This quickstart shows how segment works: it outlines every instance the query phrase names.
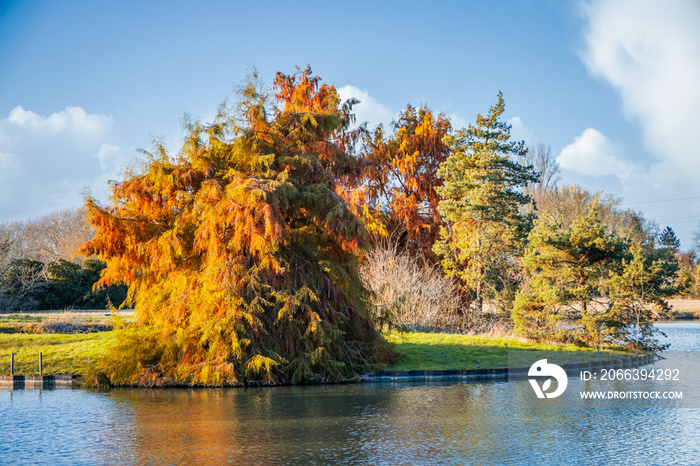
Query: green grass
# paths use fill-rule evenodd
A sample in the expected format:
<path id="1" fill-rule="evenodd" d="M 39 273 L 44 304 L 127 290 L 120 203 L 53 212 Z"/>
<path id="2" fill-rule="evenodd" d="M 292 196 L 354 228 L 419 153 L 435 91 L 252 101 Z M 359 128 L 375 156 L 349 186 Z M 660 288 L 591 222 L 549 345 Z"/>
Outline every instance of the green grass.
<path id="1" fill-rule="evenodd" d="M 672 320 L 700 320 L 700 310 L 671 310 L 671 316 Z"/>
<path id="2" fill-rule="evenodd" d="M 394 331 L 385 333 L 385 337 L 391 345 L 393 350 L 401 356 L 398 362 L 387 369 L 403 371 L 412 370 L 484 369 L 508 367 L 508 352 L 517 350 L 530 351 L 521 362 L 523 367 L 539 359 L 556 357 L 558 362 L 573 362 L 594 361 L 596 357 L 595 348 L 585 348 L 572 345 L 558 345 L 541 343 L 523 342 L 507 337 L 494 337 L 467 335 L 411 332 L 403 333 Z M 619 351 L 601 351 L 601 360 L 616 359 L 627 353 Z"/>
<path id="3" fill-rule="evenodd" d="M 595 348 L 583 348 L 572 345 L 557 345 L 541 343 L 523 342 L 513 338 L 466 335 L 410 332 L 405 333 L 393 331 L 384 334 L 393 351 L 400 355 L 399 361 L 387 369 L 396 370 L 484 369 L 506 367 L 508 363 L 508 352 L 515 350 L 533 351 L 523 356 L 522 366 L 540 359 L 556 357 L 557 362 L 583 362 L 581 357 L 596 360 Z M 2 315 L 0 319 L 0 374 L 9 375 L 10 353 L 15 353 L 15 375 L 39 375 L 38 354 L 43 353 L 44 375 L 79 375 L 85 372 L 86 367 L 103 355 L 114 339 L 115 331 L 84 334 L 39 334 L 22 332 L 27 326 L 36 325 L 42 321 L 42 317 L 22 315 Z M 603 351 L 600 359 L 615 359 L 625 352 L 615 351 Z"/>
<path id="4" fill-rule="evenodd" d="M 21 332 L 25 326 L 34 325 L 41 323 L 42 319 L 41 317 L 27 315 L 13 314 L 11 315 L 0 315 L 0 334 L 12 334 Z"/>
<path id="5" fill-rule="evenodd" d="M 103 332 L 83 334 L 46 334 L 34 333 L 43 320 L 64 316 L 86 323 L 109 323 L 111 318 L 98 315 L 81 316 L 68 313 L 48 313 L 44 315 L 36 315 L 20 314 L 0 315 L 0 375 L 10 375 L 10 354 L 15 353 L 15 375 L 39 375 L 39 352 L 42 354 L 45 375 L 80 375 L 87 364 L 96 360 L 106 349 L 114 337 L 114 332 Z"/>
<path id="6" fill-rule="evenodd" d="M 0 334 L 0 375 L 10 375 L 10 354 L 15 352 L 15 375 L 39 375 L 39 353 L 42 353 L 44 375 L 79 375 L 83 373 L 86 365 L 94 361 L 105 352 L 114 337 L 114 332 L 100 332 L 85 334 L 28 334 L 24 333 Z"/>
<path id="7" fill-rule="evenodd" d="M 111 324 L 113 320 L 108 311 L 83 313 L 71 311 L 46 311 L 48 312 L 25 314 L 0 314 L 0 333 L 14 333 L 25 332 L 43 322 L 50 322 L 65 319 L 86 324 Z M 131 316 L 127 316 L 123 319 L 129 320 Z"/>

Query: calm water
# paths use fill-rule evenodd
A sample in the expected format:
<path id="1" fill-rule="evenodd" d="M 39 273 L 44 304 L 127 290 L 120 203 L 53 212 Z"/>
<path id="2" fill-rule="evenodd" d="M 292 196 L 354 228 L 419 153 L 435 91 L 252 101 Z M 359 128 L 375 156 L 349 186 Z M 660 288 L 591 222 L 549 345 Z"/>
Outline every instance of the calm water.
<path id="1" fill-rule="evenodd" d="M 617 406 L 603 409 L 580 403 L 555 402 L 531 403 L 531 396 L 516 396 L 521 391 L 531 392 L 527 380 L 518 382 L 397 384 L 385 383 L 333 386 L 195 390 L 114 390 L 102 393 L 82 390 L 0 390 L 0 464 L 201 464 L 224 463 L 338 464 L 700 464 L 700 409 Z M 700 323 L 659 324 L 676 351 L 700 351 Z M 568 384 L 572 388 L 584 383 L 572 377 Z"/>

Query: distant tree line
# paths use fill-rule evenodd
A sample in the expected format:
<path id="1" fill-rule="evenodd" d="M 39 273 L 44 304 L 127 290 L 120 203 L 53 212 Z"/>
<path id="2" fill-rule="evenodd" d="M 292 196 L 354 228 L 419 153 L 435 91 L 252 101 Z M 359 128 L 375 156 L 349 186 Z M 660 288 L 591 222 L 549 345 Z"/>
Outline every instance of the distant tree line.
<path id="1" fill-rule="evenodd" d="M 23 311 L 42 309 L 104 309 L 110 306 L 119 307 L 125 299 L 127 287 L 123 284 L 107 287 L 93 288 L 106 264 L 100 259 L 83 257 L 75 254 L 81 244 L 92 236 L 91 229 L 85 225 L 85 212 L 76 210 L 63 210 L 32 221 L 10 222 L 0 225 L 0 312 Z"/>

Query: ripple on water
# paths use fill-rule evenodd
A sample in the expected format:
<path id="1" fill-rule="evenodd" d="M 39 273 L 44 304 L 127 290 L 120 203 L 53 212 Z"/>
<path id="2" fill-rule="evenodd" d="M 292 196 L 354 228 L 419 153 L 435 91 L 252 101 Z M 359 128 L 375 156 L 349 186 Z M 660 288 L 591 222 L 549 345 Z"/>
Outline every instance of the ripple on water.
<path id="1" fill-rule="evenodd" d="M 415 383 L 201 390 L 114 390 L 100 393 L 83 390 L 0 390 L 0 464 L 209 464 L 213 463 L 316 464 L 607 464 L 700 464 L 700 409 L 637 407 L 598 409 L 582 403 L 556 403 L 534 405 L 517 392 L 531 390 L 526 381 L 504 383 Z M 700 351 L 700 323 L 660 324 L 673 343 L 671 349 Z M 575 389 L 581 381 L 570 379 L 570 386 Z"/>

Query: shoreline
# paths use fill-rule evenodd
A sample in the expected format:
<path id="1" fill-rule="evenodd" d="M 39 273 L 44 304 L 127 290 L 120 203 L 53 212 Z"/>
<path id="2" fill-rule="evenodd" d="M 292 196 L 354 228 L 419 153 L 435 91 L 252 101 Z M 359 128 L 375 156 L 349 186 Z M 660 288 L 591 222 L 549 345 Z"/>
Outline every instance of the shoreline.
<path id="1" fill-rule="evenodd" d="M 609 347 L 605 348 L 597 355 L 595 348 L 570 345 L 531 342 L 509 335 L 468 335 L 393 331 L 385 333 L 384 337 L 392 351 L 399 355 L 398 361 L 379 370 L 357 375 L 347 379 L 324 383 L 380 382 L 385 380 L 482 379 L 508 379 L 508 367 L 516 367 L 525 362 L 528 366 L 536 360 L 548 358 L 555 361 L 563 367 L 573 364 L 590 364 L 600 358 L 601 364 L 612 365 L 625 364 L 634 357 L 634 353 L 627 350 Z M 15 319 L 15 323 L 7 321 L 0 332 L 0 375 L 0 387 L 15 388 L 25 387 L 46 388 L 83 385 L 80 380 L 85 380 L 89 365 L 99 359 L 114 341 L 115 331 L 108 331 L 79 334 L 24 333 L 20 329 L 26 324 L 37 325 L 35 320 Z M 533 359 L 509 361 L 509 354 L 515 351 L 533 352 Z M 43 354 L 44 374 L 55 374 L 41 377 L 38 363 L 40 353 Z M 166 387 L 200 387 L 186 383 L 166 383 Z M 14 376 L 10 376 L 10 353 L 15 353 Z M 255 383 L 227 385 L 232 387 L 264 385 Z M 510 378 L 518 374 L 516 369 L 510 371 Z"/>
<path id="2" fill-rule="evenodd" d="M 422 380 L 443 379 L 459 379 L 478 380 L 485 379 L 489 380 L 498 379 L 522 379 L 528 377 L 529 366 L 518 368 L 505 368 L 462 370 L 422 370 L 400 371 L 389 371 L 385 370 L 363 376 L 363 380 L 370 381 Z M 652 353 L 639 356 L 635 356 L 614 360 L 604 360 L 580 363 L 561 364 L 560 366 L 570 377 L 577 374 L 582 370 L 593 370 L 603 368 L 619 369 L 644 366 L 655 362 L 656 353 Z"/>
<path id="3" fill-rule="evenodd" d="M 527 379 L 529 367 L 513 368 L 426 370 L 394 371 L 386 370 L 360 375 L 358 380 L 341 382 L 330 382 L 320 384 L 333 385 L 352 383 L 411 382 L 422 382 L 448 380 L 476 381 L 517 380 Z M 1 375 L 0 380 L 0 389 L 34 389 L 81 388 L 78 383 L 83 376 L 69 375 L 25 376 L 20 375 L 14 376 Z M 651 353 L 639 356 L 634 356 L 613 360 L 604 360 L 580 363 L 561 364 L 560 367 L 565 370 L 569 377 L 575 376 L 583 370 L 593 370 L 603 368 L 621 369 L 645 366 L 655 362 L 656 353 Z M 134 388 L 139 389 L 154 389 L 182 388 L 195 389 L 228 388 L 239 388 L 250 387 L 259 385 L 204 386 L 183 384 L 163 387 L 105 387 L 109 389 Z M 290 384 L 266 385 L 267 386 L 289 386 Z"/>

